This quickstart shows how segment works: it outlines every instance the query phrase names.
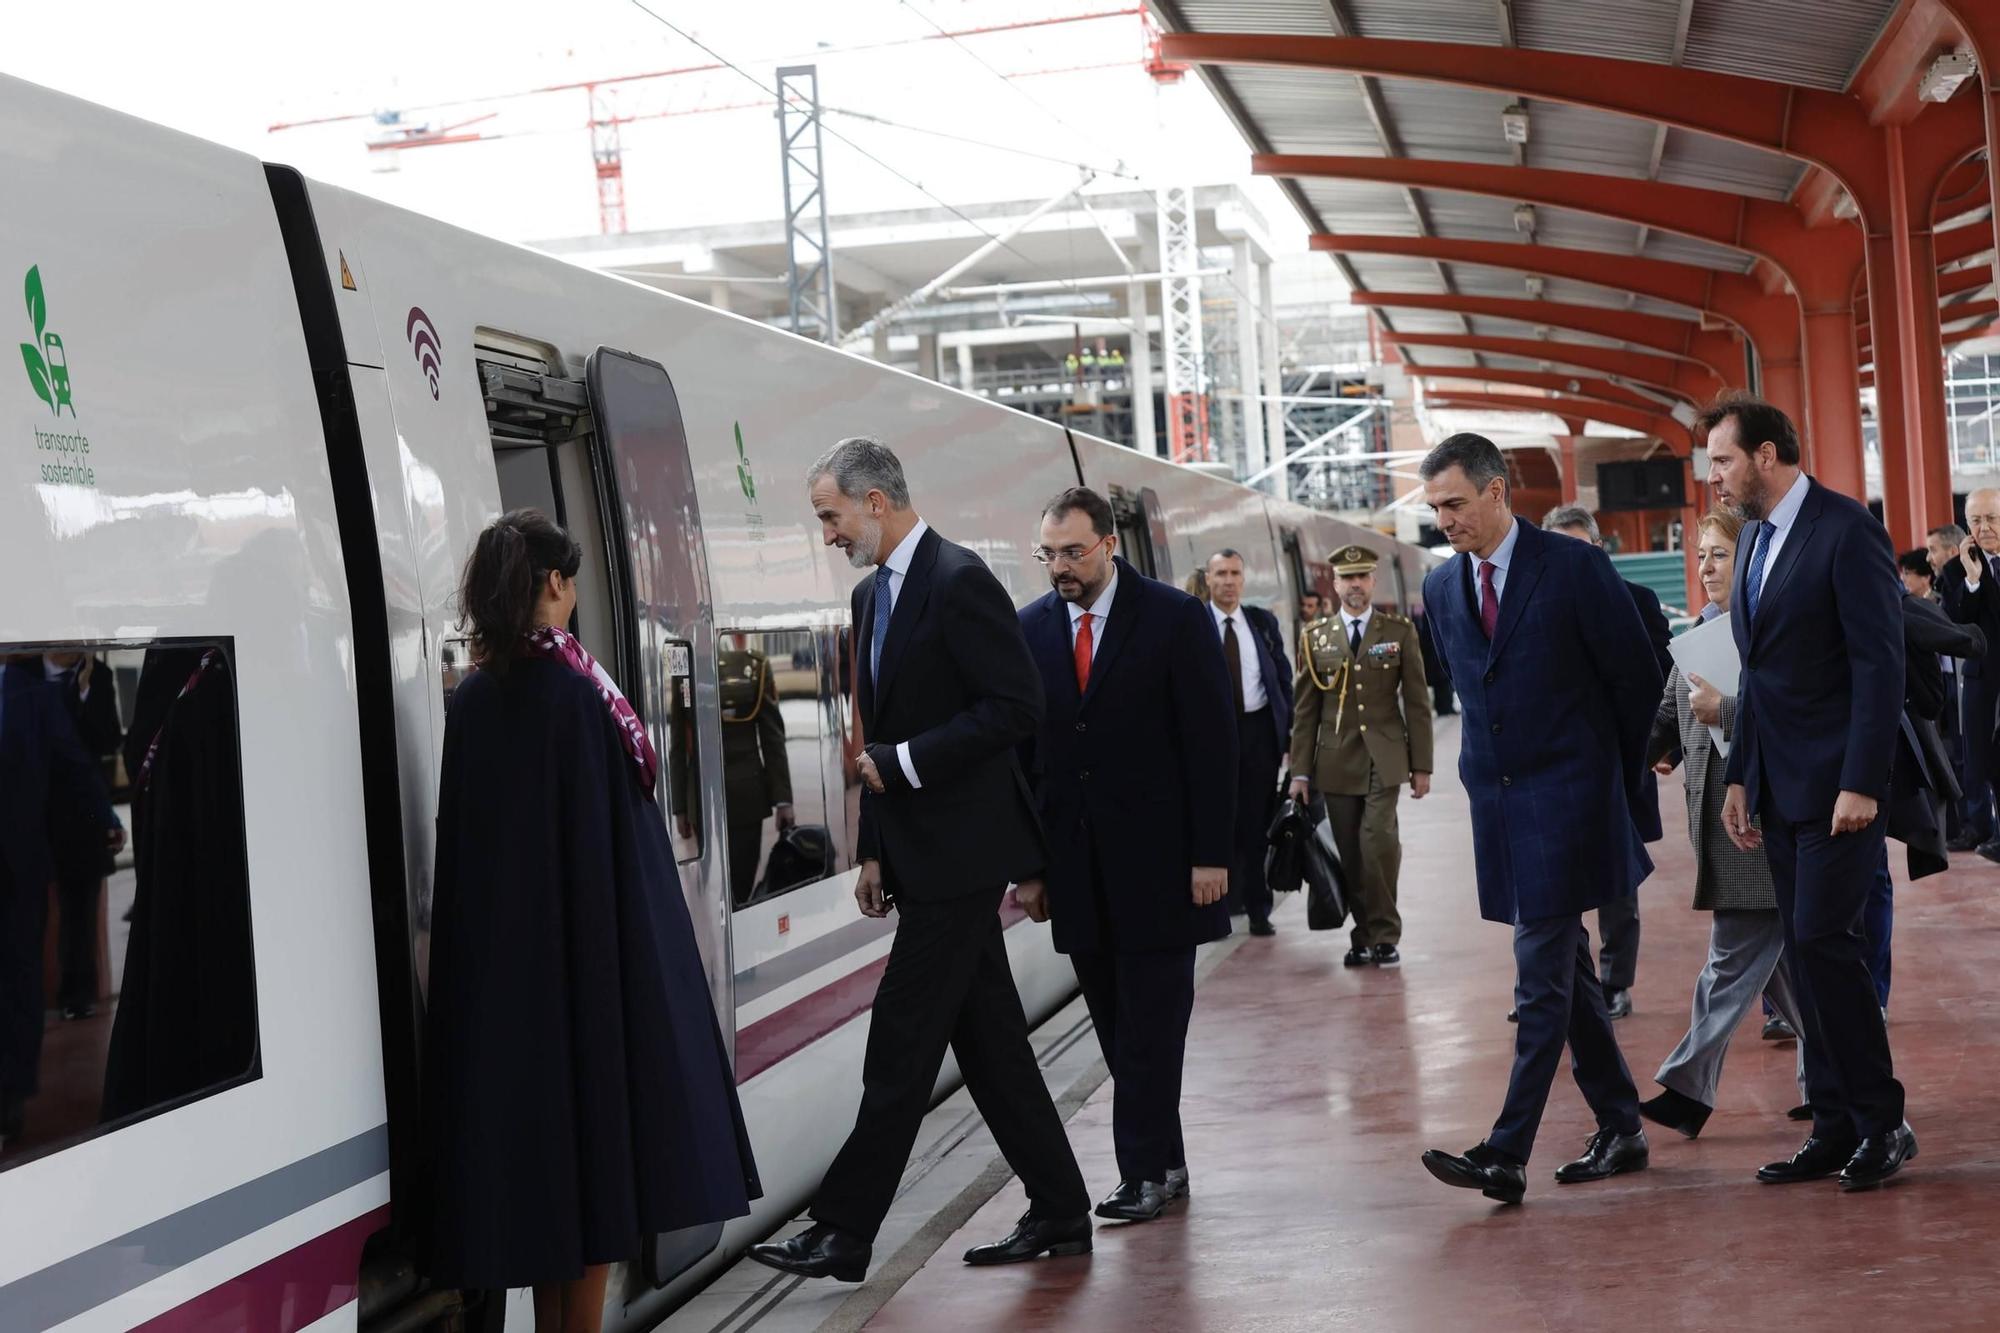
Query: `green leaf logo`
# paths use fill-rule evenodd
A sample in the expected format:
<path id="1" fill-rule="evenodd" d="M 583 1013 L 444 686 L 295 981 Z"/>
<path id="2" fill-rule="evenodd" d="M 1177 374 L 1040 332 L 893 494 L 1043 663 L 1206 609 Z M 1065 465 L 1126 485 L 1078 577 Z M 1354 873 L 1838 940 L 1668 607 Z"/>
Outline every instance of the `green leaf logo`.
<path id="1" fill-rule="evenodd" d="M 62 338 L 47 328 L 47 302 L 38 265 L 27 270 L 24 287 L 26 309 L 34 334 L 34 342 L 19 344 L 28 377 L 37 396 L 51 407 L 52 413 L 59 416 L 65 406 L 75 416 L 67 354 Z"/>
<path id="2" fill-rule="evenodd" d="M 22 343 L 20 348 L 29 378 L 37 395 L 54 410 L 56 405 L 49 386 L 45 362 L 36 346 L 28 343 Z"/>
<path id="3" fill-rule="evenodd" d="M 27 273 L 25 283 L 26 306 L 37 343 L 42 339 L 46 324 L 46 302 L 38 266 L 32 266 Z"/>
<path id="4" fill-rule="evenodd" d="M 754 478 L 748 458 L 739 422 L 734 424 L 735 442 L 739 460 L 738 467 L 739 481 L 746 499 L 755 502 L 756 492 Z"/>

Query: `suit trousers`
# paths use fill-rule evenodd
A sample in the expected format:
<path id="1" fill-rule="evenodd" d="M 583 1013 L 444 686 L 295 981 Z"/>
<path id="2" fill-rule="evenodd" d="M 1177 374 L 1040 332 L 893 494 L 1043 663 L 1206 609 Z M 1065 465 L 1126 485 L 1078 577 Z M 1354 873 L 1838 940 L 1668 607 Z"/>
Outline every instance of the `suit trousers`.
<path id="1" fill-rule="evenodd" d="M 1402 924 L 1397 904 L 1401 854 L 1398 805 L 1400 786 L 1382 784 L 1379 771 L 1371 762 L 1366 795 L 1328 795 L 1324 797 L 1334 841 L 1353 893 L 1351 944 L 1356 949 L 1382 944 L 1394 946 L 1400 942 Z"/>
<path id="2" fill-rule="evenodd" d="M 1166 1170 L 1187 1165 L 1179 1110 L 1186 1040 L 1194 999 L 1194 946 L 1158 951 L 1080 951 L 1070 954 L 1113 1084 L 1113 1137 L 1121 1180 L 1163 1182 Z"/>
<path id="3" fill-rule="evenodd" d="M 58 1004 L 69 1010 L 95 1005 L 101 990 L 97 969 L 99 909 L 105 879 L 94 873 L 60 875 L 57 886 L 58 914 L 58 957 L 59 961 Z"/>
<path id="4" fill-rule="evenodd" d="M 1784 927 L 1777 910 L 1716 910 L 1713 915 L 1707 961 L 1695 984 L 1689 1029 L 1655 1074 L 1659 1084 L 1713 1109 L 1726 1051 L 1732 1036 L 1763 995 L 1796 1032 L 1805 1031 L 1788 969 L 1780 965 L 1784 952 Z M 1801 1097 L 1809 1099 L 1803 1076 L 1802 1049 L 1799 1079 Z"/>
<path id="5" fill-rule="evenodd" d="M 897 901 L 898 927 L 875 999 L 863 1066 L 863 1091 L 855 1127 L 826 1173 L 810 1213 L 817 1222 L 871 1243 L 889 1209 L 926 1113 L 947 1047 L 955 1055 L 967 1088 L 1009 1166 L 1024 1184 L 1033 1216 L 1052 1219 L 1082 1217 L 1091 1208 L 1085 1185 L 1030 1043 L 1024 1011 L 1011 972 L 997 912 L 1004 889 L 993 887 L 939 902 Z"/>
<path id="6" fill-rule="evenodd" d="M 1616 1041 L 1592 959 L 1589 936 L 1578 913 L 1517 923 L 1515 933 L 1517 1030 L 1515 1057 L 1503 1109 L 1486 1141 L 1489 1146 L 1525 1164 L 1529 1158 L 1565 1043 L 1570 1048 L 1573 1077 L 1601 1127 L 1628 1134 L 1641 1129 L 1636 1089 Z"/>
<path id="7" fill-rule="evenodd" d="M 47 884 L 22 885 L 0 860 L 0 1102 L 31 1097 L 39 1088 L 39 1064 L 46 1022 L 44 995 L 44 948 L 49 892 Z"/>
<path id="8" fill-rule="evenodd" d="M 1863 917 L 1863 933 L 1866 944 L 1866 962 L 1880 1008 L 1886 1009 L 1891 984 L 1893 921 L 1893 880 L 1889 864 L 1886 838 L 1871 884 Z"/>
<path id="9" fill-rule="evenodd" d="M 1995 832 L 1993 773 L 1993 735 L 1995 716 L 1994 685 L 1982 676 L 1961 678 L 1960 711 L 1963 757 L 1963 775 L 1962 827 L 1964 832 L 1984 840 L 1992 838 Z"/>
<path id="10" fill-rule="evenodd" d="M 1611 901 L 1598 909 L 1600 960 L 1599 967 L 1602 984 L 1606 991 L 1630 990 L 1635 983 L 1641 928 L 1638 897 L 1636 893 Z"/>
<path id="11" fill-rule="evenodd" d="M 1900 1125 L 1904 1117 L 1904 1089 L 1894 1076 L 1886 1028 L 1867 966 L 1863 916 L 1885 840 L 1885 819 L 1880 816 L 1864 831 L 1834 837 L 1829 831 L 1830 816 L 1795 825 L 1782 819 L 1767 798 L 1761 813 L 1764 843 L 1786 932 L 1785 948 L 1805 1028 L 1799 1029 L 1814 1119 L 1814 1135 L 1836 1141 L 1885 1133 Z"/>
<path id="12" fill-rule="evenodd" d="M 1239 715 L 1239 760 L 1236 831 L 1228 894 L 1232 909 L 1246 912 L 1252 921 L 1268 920 L 1274 900 L 1265 869 L 1269 829 L 1276 797 L 1280 757 L 1272 718 L 1268 707 Z"/>

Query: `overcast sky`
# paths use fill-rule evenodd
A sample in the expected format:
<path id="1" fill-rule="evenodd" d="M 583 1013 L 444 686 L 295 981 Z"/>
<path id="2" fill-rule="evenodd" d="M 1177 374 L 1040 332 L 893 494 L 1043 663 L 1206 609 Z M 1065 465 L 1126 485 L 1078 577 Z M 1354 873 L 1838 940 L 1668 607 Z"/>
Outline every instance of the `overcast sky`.
<path id="1" fill-rule="evenodd" d="M 172 5 L 136 0 L 71 0 L 58 4 L 9 6 L 0 70 L 303 169 L 307 174 L 510 240 L 569 237 L 599 230 L 584 90 L 505 96 L 551 85 L 711 63 L 673 24 L 740 67 L 625 83 L 616 94 L 619 113 L 644 118 L 622 127 L 630 230 L 777 217 L 782 211 L 777 139 L 768 90 L 779 64 L 817 63 L 822 104 L 880 119 L 829 115 L 826 148 L 827 195 L 835 213 L 1048 196 L 1075 179 L 1078 163 L 1132 174 L 1138 182 L 1107 174 L 1096 188 L 1153 187 L 1170 171 L 1189 184 L 1240 182 L 1254 194 L 1281 250 L 1303 250 L 1304 228 L 1270 183 L 1248 177 L 1248 150 L 1195 78 L 1162 90 L 1144 73 L 1142 25 L 1134 14 L 945 41 L 937 32 L 1127 8 L 1123 0 L 646 0 L 651 13 L 629 0 L 434 0 L 210 0 Z M 480 142 L 387 152 L 367 148 L 388 133 L 371 113 L 394 110 L 411 123 L 486 135 Z M 271 126 L 345 114 L 356 119 L 273 131 Z"/>

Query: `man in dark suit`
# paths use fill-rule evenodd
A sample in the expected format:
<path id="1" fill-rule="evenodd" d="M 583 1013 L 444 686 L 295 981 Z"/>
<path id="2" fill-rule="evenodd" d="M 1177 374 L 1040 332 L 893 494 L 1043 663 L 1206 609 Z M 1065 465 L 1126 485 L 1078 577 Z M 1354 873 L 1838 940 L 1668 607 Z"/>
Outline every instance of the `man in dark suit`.
<path id="1" fill-rule="evenodd" d="M 1121 1184 L 1095 1208 L 1101 1218 L 1150 1221 L 1189 1189 L 1179 1107 L 1186 1036 L 1193 1003 L 1195 946 L 1230 933 L 1225 895 L 1234 834 L 1234 801 L 1217 798 L 1234 777 L 1237 729 L 1225 664 L 1206 611 L 1197 599 L 1142 575 L 1117 555 L 1113 511 L 1103 496 L 1079 486 L 1055 498 L 1042 516 L 1036 556 L 1049 568 L 1053 591 L 1019 614 L 1049 705 L 1039 734 L 1023 751 L 1050 844 L 1044 873 L 1021 884 L 1016 894 L 1030 918 L 1053 921 L 1055 947 L 1073 961 L 1114 1086 L 1113 1129 Z"/>
<path id="2" fill-rule="evenodd" d="M 1636 962 L 1642 933 L 1637 893 L 1613 899 L 1598 910 L 1599 972 L 1610 1017 L 1615 1020 L 1629 1016 L 1632 1006 L 1630 992 L 1636 980 Z M 1663 678 L 1672 672 L 1671 631 L 1658 596 L 1649 587 L 1621 579 L 1633 602 Z M 1594 515 L 1580 506 L 1566 505 L 1550 510 L 1543 518 L 1542 528 L 1592 543 L 1602 549 L 1604 543 Z M 1656 776 L 1649 766 L 1643 774 L 1643 794 L 1637 816 L 1642 839 L 1648 843 L 1659 842 L 1664 835 L 1659 814 Z"/>
<path id="3" fill-rule="evenodd" d="M 856 690 L 864 736 L 857 901 L 867 917 L 901 917 L 873 1008 L 863 1068 L 863 1093 L 855 1128 L 825 1175 L 811 1211 L 814 1226 L 786 1241 L 755 1246 L 751 1257 L 786 1272 L 860 1282 L 920 1127 L 947 1047 L 954 1052 L 969 1092 L 1031 1201 L 1029 1211 L 1006 1239 L 967 1251 L 965 1262 L 978 1265 L 1087 1253 L 1092 1241 L 1088 1194 L 1035 1058 L 997 915 L 1006 886 L 1040 873 L 1049 860 L 1016 749 L 1035 735 L 1044 710 L 1041 684 L 1008 594 L 976 555 L 932 532 L 913 509 L 900 461 L 877 440 L 855 436 L 832 447 L 808 472 L 810 498 L 827 544 L 841 549 L 854 567 L 876 569 L 852 594 L 859 667 Z"/>
<path id="4" fill-rule="evenodd" d="M 1264 872 L 1267 836 L 1290 738 L 1293 698 L 1288 658 L 1276 618 L 1269 610 L 1242 604 L 1246 570 L 1240 552 L 1223 548 L 1209 559 L 1205 571 L 1212 620 L 1230 678 L 1230 693 L 1238 721 L 1238 767 L 1234 801 L 1236 834 L 1229 893 L 1232 911 L 1246 912 L 1252 935 L 1271 935 L 1272 893 Z"/>
<path id="5" fill-rule="evenodd" d="M 1544 532 L 1512 515 L 1505 461 L 1491 440 L 1461 433 L 1438 444 L 1418 468 L 1440 527 L 1457 554 L 1426 577 L 1423 596 L 1443 663 L 1453 679 L 1464 715 L 1459 772 L 1469 795 L 1481 916 L 1515 928 L 1516 1054 L 1505 1104 L 1488 1138 L 1463 1154 L 1429 1150 L 1423 1163 L 1438 1180 L 1514 1204 L 1526 1193 L 1525 1168 L 1565 1043 L 1576 1080 L 1599 1125 L 1582 1156 L 1554 1173 L 1559 1184 L 1595 1180 L 1647 1166 L 1648 1150 L 1631 1075 L 1618 1049 L 1580 914 L 1632 893 L 1652 868 L 1637 827 L 1644 799 L 1645 746 L 1664 683 L 1633 603 L 1604 553 L 1594 546 Z"/>
<path id="6" fill-rule="evenodd" d="M 1844 1190 L 1878 1186 L 1915 1154 L 1916 1141 L 1904 1118 L 1904 1090 L 1894 1076 L 1884 1020 L 1865 960 L 1864 911 L 1883 851 L 1886 805 L 1907 677 L 1900 590 L 1888 533 L 1858 501 L 1825 489 L 1800 469 L 1800 442 L 1786 414 L 1754 398 L 1730 395 L 1703 414 L 1712 485 L 1720 502 L 1735 505 L 1749 520 L 1740 544 L 1730 618 L 1740 660 L 1738 718 L 1727 767 L 1723 827 L 1741 848 L 1764 847 L 1771 867 L 1802 1016 L 1805 1068 L 1813 1116 L 1813 1133 L 1790 1159 L 1760 1168 L 1759 1179 L 1780 1184 L 1840 1175 Z"/>
<path id="7" fill-rule="evenodd" d="M 23 1133 L 26 1101 L 37 1093 L 44 1022 L 43 956 L 49 888 L 57 869 L 49 830 L 85 823 L 95 828 L 99 845 L 115 853 L 124 843 L 124 831 L 112 812 L 91 756 L 84 750 L 58 691 L 44 679 L 41 658 L 35 655 L 0 666 L 0 787 L 7 795 L 0 802 L 0 1144 Z"/>
<path id="8" fill-rule="evenodd" d="M 1963 819 L 1960 837 L 1952 850 L 1977 849 L 1986 859 L 2000 861 L 2000 844 L 1994 812 L 1996 770 L 2000 770 L 2000 750 L 1995 747 L 1996 713 L 2000 713 L 2000 664 L 1978 661 L 1963 662 L 1960 697 L 1964 779 Z M 1957 622 L 1978 626 L 1989 643 L 2000 642 L 2000 534 L 2000 489 L 1980 488 L 1968 494 L 1965 508 L 1969 537 L 1939 572 L 1937 588 L 1945 610 Z"/>

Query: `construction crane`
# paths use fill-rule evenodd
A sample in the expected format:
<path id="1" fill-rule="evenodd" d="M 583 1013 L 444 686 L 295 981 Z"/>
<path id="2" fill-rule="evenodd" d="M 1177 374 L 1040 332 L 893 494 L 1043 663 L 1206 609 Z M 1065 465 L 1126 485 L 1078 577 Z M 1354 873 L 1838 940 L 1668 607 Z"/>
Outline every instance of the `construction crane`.
<path id="1" fill-rule="evenodd" d="M 347 122 L 372 122 L 391 131 L 367 143 L 370 153 L 399 153 L 413 149 L 487 141 L 508 136 L 467 128 L 497 118 L 497 111 L 442 126 L 402 124 L 402 116 L 415 112 L 441 111 L 553 94 L 583 92 L 587 107 L 587 126 L 598 195 L 600 227 L 604 235 L 627 232 L 621 127 L 633 122 L 774 105 L 756 101 L 636 114 L 621 114 L 618 108 L 618 91 L 635 84 L 720 71 L 728 66 L 711 62 L 503 92 L 483 97 L 465 97 L 390 110 L 344 113 L 271 124 L 268 133 Z M 1146 20 L 1142 8 L 1129 7 L 1023 20 L 822 50 L 816 55 L 845 54 L 1133 16 Z"/>

